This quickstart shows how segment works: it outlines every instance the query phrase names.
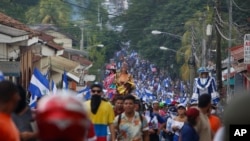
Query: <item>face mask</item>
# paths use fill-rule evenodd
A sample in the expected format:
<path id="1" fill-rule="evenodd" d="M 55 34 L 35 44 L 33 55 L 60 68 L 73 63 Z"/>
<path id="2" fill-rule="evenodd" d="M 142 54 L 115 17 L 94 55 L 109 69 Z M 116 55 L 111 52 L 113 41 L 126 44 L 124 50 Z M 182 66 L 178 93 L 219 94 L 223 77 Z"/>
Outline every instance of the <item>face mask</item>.
<path id="1" fill-rule="evenodd" d="M 91 112 L 94 114 L 96 114 L 102 99 L 100 95 L 92 95 L 90 105 L 91 103 Z"/>
<path id="2" fill-rule="evenodd" d="M 206 83 L 207 79 L 208 78 L 202 78 L 200 79 L 202 84 Z"/>

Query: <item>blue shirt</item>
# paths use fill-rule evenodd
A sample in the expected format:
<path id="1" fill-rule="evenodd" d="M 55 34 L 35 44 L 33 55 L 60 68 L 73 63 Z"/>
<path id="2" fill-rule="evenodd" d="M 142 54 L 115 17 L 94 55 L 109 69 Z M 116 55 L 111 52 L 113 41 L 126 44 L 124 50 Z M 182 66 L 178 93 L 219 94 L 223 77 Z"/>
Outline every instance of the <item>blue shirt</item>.
<path id="1" fill-rule="evenodd" d="M 199 136 L 195 129 L 193 127 L 187 123 L 185 123 L 182 128 L 180 134 L 182 141 L 199 141 Z"/>

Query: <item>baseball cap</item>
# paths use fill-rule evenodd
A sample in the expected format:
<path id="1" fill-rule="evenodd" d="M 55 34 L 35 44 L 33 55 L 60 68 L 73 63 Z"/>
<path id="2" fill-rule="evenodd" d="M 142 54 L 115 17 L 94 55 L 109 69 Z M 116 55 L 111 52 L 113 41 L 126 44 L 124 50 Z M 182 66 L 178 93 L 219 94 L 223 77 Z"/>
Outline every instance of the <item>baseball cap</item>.
<path id="1" fill-rule="evenodd" d="M 101 89 L 102 92 L 103 88 L 102 86 L 99 82 L 95 82 L 90 86 L 90 90 L 91 89 L 95 87 L 97 87 Z"/>
<path id="2" fill-rule="evenodd" d="M 171 104 L 174 105 L 179 103 L 176 101 L 172 101 Z"/>
<path id="3" fill-rule="evenodd" d="M 194 119 L 198 117 L 199 115 L 199 110 L 195 108 L 189 108 L 186 113 L 187 117 L 189 118 L 193 118 Z"/>
<path id="4" fill-rule="evenodd" d="M 194 100 L 190 102 L 190 105 L 198 105 L 198 101 L 196 100 Z"/>
<path id="5" fill-rule="evenodd" d="M 172 107 L 169 107 L 168 111 L 172 113 L 176 113 L 177 112 L 177 108 L 174 106 L 170 106 Z"/>
<path id="6" fill-rule="evenodd" d="M 159 102 L 155 100 L 155 101 L 152 102 L 152 104 L 156 104 L 159 103 Z"/>
<path id="7" fill-rule="evenodd" d="M 186 108 L 186 105 L 182 103 L 180 104 L 178 104 L 177 108 L 184 107 L 182 108 Z"/>
<path id="8" fill-rule="evenodd" d="M 165 103 L 164 102 L 160 102 L 159 106 L 162 107 L 166 106 L 165 105 Z"/>

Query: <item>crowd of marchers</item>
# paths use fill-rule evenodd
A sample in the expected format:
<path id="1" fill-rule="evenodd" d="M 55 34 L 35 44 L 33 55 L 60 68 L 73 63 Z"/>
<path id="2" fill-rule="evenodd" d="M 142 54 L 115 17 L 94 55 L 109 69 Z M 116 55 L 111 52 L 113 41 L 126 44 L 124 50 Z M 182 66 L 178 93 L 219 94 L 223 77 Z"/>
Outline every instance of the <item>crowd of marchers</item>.
<path id="1" fill-rule="evenodd" d="M 158 141 L 162 140 L 171 141 L 204 141 L 213 140 L 217 131 L 221 127 L 221 123 L 216 114 L 216 108 L 211 103 L 211 96 L 204 94 L 199 97 L 198 103 L 191 103 L 187 105 L 175 101 L 168 105 L 154 100 L 151 104 L 144 103 L 134 95 L 130 94 L 122 96 L 116 96 L 112 102 L 103 98 L 103 87 L 98 83 L 91 84 L 91 99 L 87 101 L 83 101 L 71 94 L 60 94 L 60 90 L 57 95 L 50 95 L 40 98 L 35 109 L 30 109 L 26 101 L 26 92 L 22 87 L 11 82 L 5 80 L 0 82 L 0 132 L 0 140 L 9 141 L 33 141 L 37 140 L 44 141 L 76 141 L 91 140 L 104 141 L 109 140 L 113 141 L 117 140 L 124 141 Z"/>
<path id="2" fill-rule="evenodd" d="M 216 108 L 212 103 L 210 94 L 204 94 L 199 97 L 197 103 L 188 103 L 187 105 L 173 101 L 171 104 L 167 105 L 154 100 L 151 104 L 145 104 L 135 96 L 131 94 L 115 97 L 114 101 L 111 102 L 103 98 L 103 87 L 98 83 L 91 84 L 91 99 L 87 101 L 83 101 L 79 99 L 72 93 L 60 93 L 60 91 L 54 95 L 48 95 L 40 98 L 35 109 L 30 109 L 26 101 L 26 91 L 19 85 L 17 85 L 10 81 L 4 80 L 0 82 L 0 140 L 3 141 L 92 141 L 161 141 L 221 141 L 228 140 L 228 125 L 235 124 L 245 124 L 249 123 L 249 117 L 242 108 L 247 106 L 250 99 L 250 95 L 243 95 L 234 99 L 225 111 L 224 118 L 222 124 L 216 113 Z"/>

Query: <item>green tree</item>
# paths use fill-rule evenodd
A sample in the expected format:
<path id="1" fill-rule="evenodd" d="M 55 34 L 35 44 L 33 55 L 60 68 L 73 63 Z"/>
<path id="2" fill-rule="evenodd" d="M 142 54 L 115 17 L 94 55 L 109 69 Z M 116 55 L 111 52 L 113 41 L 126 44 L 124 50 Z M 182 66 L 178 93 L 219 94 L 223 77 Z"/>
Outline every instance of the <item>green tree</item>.
<path id="1" fill-rule="evenodd" d="M 29 24 L 41 24 L 39 23 L 46 24 L 65 25 L 69 23 L 70 18 L 71 14 L 71 8 L 63 2 L 60 0 L 40 0 L 39 4 L 30 8 L 25 14 L 26 16 L 26 18 Z"/>
<path id="2" fill-rule="evenodd" d="M 173 0 L 161 0 L 153 1 L 147 0 L 143 2 L 135 0 L 131 0 L 131 5 L 128 10 L 121 16 L 115 19 L 113 23 L 123 25 L 124 29 L 122 33 L 121 33 L 124 39 L 131 40 L 132 48 L 137 50 L 147 59 L 148 59 L 162 68 L 171 68 L 173 65 L 173 68 L 168 70 L 178 74 L 178 67 L 182 64 L 177 62 L 175 57 L 175 53 L 170 51 L 165 51 L 159 50 L 159 46 L 164 46 L 176 50 L 178 50 L 182 45 L 180 40 L 172 36 L 167 35 L 152 35 L 151 32 L 153 30 L 159 30 L 164 32 L 168 32 L 177 35 L 182 36 L 185 32 L 184 24 L 188 19 L 192 18 L 193 14 L 197 11 L 204 8 L 206 5 L 206 1 L 192 0 L 185 0 L 181 2 Z"/>
<path id="3" fill-rule="evenodd" d="M 2 12 L 8 15 L 9 16 L 14 18 L 24 23 L 26 23 L 27 22 L 25 18 L 25 14 L 24 14 L 27 9 L 37 4 L 38 2 L 39 1 L 29 0 L 21 0 L 23 1 L 17 0 L 1 0 L 0 5 L 0 12 Z"/>

